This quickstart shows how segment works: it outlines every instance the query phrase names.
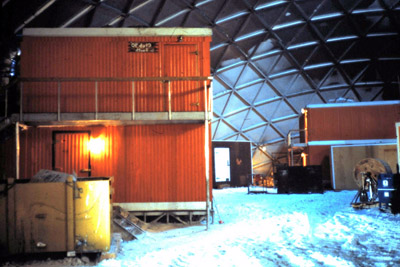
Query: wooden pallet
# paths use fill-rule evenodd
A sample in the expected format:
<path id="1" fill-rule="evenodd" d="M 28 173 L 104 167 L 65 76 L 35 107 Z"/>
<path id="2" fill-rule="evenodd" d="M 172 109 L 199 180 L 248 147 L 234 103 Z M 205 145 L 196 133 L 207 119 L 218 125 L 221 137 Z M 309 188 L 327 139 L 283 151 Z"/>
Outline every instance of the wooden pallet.
<path id="1" fill-rule="evenodd" d="M 367 209 L 372 208 L 379 207 L 379 202 L 367 202 L 365 203 L 353 203 L 351 204 L 353 208 L 360 209 Z"/>

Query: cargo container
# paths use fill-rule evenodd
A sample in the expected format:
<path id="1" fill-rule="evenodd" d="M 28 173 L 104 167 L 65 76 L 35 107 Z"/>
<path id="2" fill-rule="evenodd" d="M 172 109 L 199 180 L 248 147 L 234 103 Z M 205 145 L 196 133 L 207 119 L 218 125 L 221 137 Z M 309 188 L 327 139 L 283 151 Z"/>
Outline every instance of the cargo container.
<path id="1" fill-rule="evenodd" d="M 77 177 L 114 176 L 113 203 L 133 212 L 144 214 L 158 214 L 163 213 L 208 215 L 212 184 L 209 179 L 211 156 L 210 121 L 212 112 L 209 46 L 211 39 L 211 30 L 203 28 L 91 28 L 39 29 L 24 29 L 21 50 L 20 104 L 18 113 L 11 116 L 15 133 L 12 138 L 2 144 L 1 150 L 14 156 L 8 160 L 11 166 L 5 173 L 6 177 L 29 178 L 42 168 L 77 174 Z"/>

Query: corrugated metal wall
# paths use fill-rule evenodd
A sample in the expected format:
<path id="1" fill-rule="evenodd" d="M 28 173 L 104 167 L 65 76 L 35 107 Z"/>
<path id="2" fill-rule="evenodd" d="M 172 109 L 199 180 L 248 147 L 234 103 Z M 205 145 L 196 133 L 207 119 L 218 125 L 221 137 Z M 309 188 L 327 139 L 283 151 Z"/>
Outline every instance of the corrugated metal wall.
<path id="1" fill-rule="evenodd" d="M 200 70 L 198 57 L 199 57 L 198 45 L 194 44 L 168 44 L 164 46 L 165 53 L 164 68 L 165 76 L 180 77 L 188 77 L 199 76 Z M 199 107 L 204 107 L 204 98 L 202 92 L 203 92 L 200 82 L 181 81 L 176 81 L 171 83 L 172 93 L 172 111 L 192 111 L 205 110 Z M 182 64 L 177 64 L 177 62 L 182 62 Z"/>
<path id="2" fill-rule="evenodd" d="M 209 76 L 209 47 L 210 37 L 185 37 L 183 42 L 177 42 L 177 37 L 78 37 L 24 37 L 21 47 L 21 77 L 28 78 L 115 78 L 138 77 L 167 77 Z M 132 82 L 119 81 L 98 83 L 98 102 L 99 112 L 132 112 Z M 54 82 L 24 82 L 23 87 L 23 112 L 57 112 L 57 96 L 58 84 Z M 95 82 L 61 82 L 61 112 L 95 112 Z M 135 107 L 137 112 L 154 112 L 167 110 L 167 84 L 159 81 L 135 82 Z M 193 82 L 180 81 L 171 83 L 172 95 L 172 111 L 195 111 L 204 110 L 202 90 L 203 86 L 201 82 Z M 158 53 L 136 53 L 128 52 L 128 42 L 158 42 Z"/>
<path id="3" fill-rule="evenodd" d="M 136 127 L 125 127 L 126 144 L 125 146 L 126 170 L 127 178 L 124 188 L 118 188 L 126 191 L 126 202 L 145 202 L 149 201 L 153 202 L 172 201 L 196 201 L 205 200 L 205 186 L 204 135 L 204 125 L 186 124 L 180 125 L 147 125 Z"/>
<path id="4" fill-rule="evenodd" d="M 75 172 L 78 176 L 83 177 L 88 177 L 90 168 L 89 140 L 90 136 L 90 132 L 53 132 L 53 169 L 59 171 L 69 173 Z"/>
<path id="5" fill-rule="evenodd" d="M 98 155 L 91 154 L 90 158 L 93 177 L 98 176 L 114 176 L 115 202 L 163 202 L 186 201 L 205 201 L 205 187 L 204 124 L 177 124 L 169 125 L 160 125 L 115 126 L 103 127 L 70 127 L 42 128 L 30 127 L 25 131 L 21 132 L 21 178 L 30 178 L 41 169 L 52 169 L 53 132 L 89 131 L 91 138 L 102 138 L 105 142 L 105 151 Z M 78 146 L 83 146 L 88 143 L 83 140 L 73 143 Z M 72 165 L 77 156 L 67 160 Z M 84 147 L 76 150 L 86 151 Z"/>
<path id="6" fill-rule="evenodd" d="M 396 137 L 395 126 L 395 122 L 400 121 L 400 105 L 377 105 L 375 106 L 332 107 L 330 108 L 312 108 L 308 109 L 308 141 L 327 140 L 347 140 L 380 139 L 391 139 Z"/>
<path id="7" fill-rule="evenodd" d="M 309 147 L 308 148 L 308 155 L 309 155 L 307 159 L 308 161 L 308 165 L 321 165 L 325 159 L 325 157 L 328 157 L 329 160 L 330 156 L 330 152 L 331 146 L 311 146 Z"/>
<path id="8" fill-rule="evenodd" d="M 319 108 L 307 108 L 308 141 L 351 140 L 386 139 L 396 139 L 395 122 L 400 120 L 400 104 L 391 105 L 351 106 Z M 331 165 L 331 145 L 322 145 L 320 146 L 309 146 L 307 149 L 307 165 L 326 165 L 327 159 Z M 327 182 L 331 181 L 330 173 L 323 173 L 323 179 Z M 300 127 L 305 126 L 303 117 L 300 121 Z M 300 139 L 304 141 L 304 135 Z"/>

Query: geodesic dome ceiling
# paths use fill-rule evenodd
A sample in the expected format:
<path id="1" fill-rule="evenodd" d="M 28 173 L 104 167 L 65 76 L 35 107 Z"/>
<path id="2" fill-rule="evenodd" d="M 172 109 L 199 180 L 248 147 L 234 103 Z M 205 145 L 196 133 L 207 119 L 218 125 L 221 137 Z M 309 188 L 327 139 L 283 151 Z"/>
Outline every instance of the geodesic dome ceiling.
<path id="1" fill-rule="evenodd" d="M 15 72 L 19 35 L 24 27 L 208 27 L 213 29 L 213 40 L 211 46 L 211 71 L 214 77 L 214 116 L 212 124 L 212 140 L 247 141 L 252 142 L 254 171 L 262 173 L 269 172 L 272 162 L 286 162 L 286 137 L 289 131 L 298 128 L 301 109 L 310 104 L 344 101 L 370 101 L 399 99 L 400 41 L 400 0 L 300 0 L 296 1 L 228 0 L 80 0 L 34 0 L 30 1 L 4 0 L 2 4 L 2 76 L 12 76 Z"/>

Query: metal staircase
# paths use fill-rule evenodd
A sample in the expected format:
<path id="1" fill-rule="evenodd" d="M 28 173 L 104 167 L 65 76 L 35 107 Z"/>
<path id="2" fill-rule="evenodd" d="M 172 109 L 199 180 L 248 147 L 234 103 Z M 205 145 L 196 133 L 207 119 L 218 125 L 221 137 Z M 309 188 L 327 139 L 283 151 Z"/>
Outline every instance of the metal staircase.
<path id="1" fill-rule="evenodd" d="M 133 239 L 139 239 L 139 238 L 144 236 L 146 232 L 137 224 L 133 221 L 141 221 L 138 219 L 132 218 L 130 214 L 126 211 L 122 209 L 119 207 L 114 207 L 113 212 L 113 222 L 121 228 L 126 233 Z"/>
<path id="2" fill-rule="evenodd" d="M 306 130 L 304 129 L 298 129 L 294 130 L 290 130 L 287 136 L 287 144 L 288 160 L 288 164 L 289 166 L 293 166 L 302 165 L 303 156 L 302 158 L 302 156 L 304 152 L 305 152 L 308 145 L 307 143 L 293 143 L 293 138 L 299 137 L 299 135 L 293 136 L 292 133 L 295 132 L 303 132 Z"/>

